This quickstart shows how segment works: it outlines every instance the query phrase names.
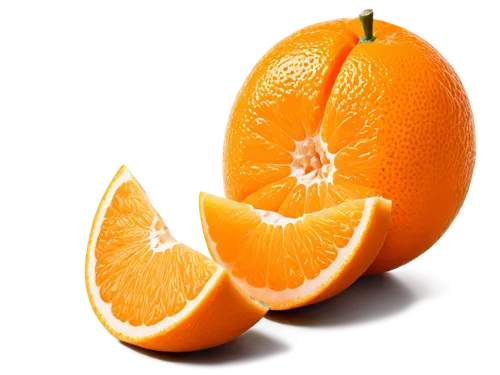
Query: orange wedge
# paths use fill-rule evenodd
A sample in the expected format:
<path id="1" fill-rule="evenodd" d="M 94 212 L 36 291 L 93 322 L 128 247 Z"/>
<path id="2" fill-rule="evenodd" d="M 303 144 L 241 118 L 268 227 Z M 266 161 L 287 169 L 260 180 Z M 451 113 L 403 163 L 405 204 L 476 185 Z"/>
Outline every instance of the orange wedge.
<path id="1" fill-rule="evenodd" d="M 280 310 L 298 307 L 322 301 L 344 290 L 366 271 L 380 251 L 389 228 L 391 208 L 391 202 L 385 199 L 376 197 L 350 201 L 296 218 L 285 217 L 275 212 L 255 209 L 250 205 L 229 200 L 200 192 L 200 214 L 205 238 L 213 259 L 230 272 L 240 287 L 251 296 L 266 303 L 271 309 Z"/>
<path id="2" fill-rule="evenodd" d="M 111 334 L 120 340 L 149 349 L 175 352 L 199 350 L 219 345 L 233 339 L 251 327 L 265 315 L 268 309 L 242 292 L 225 270 L 203 255 L 176 241 L 170 234 L 161 218 L 151 205 L 143 188 L 124 165 L 111 182 L 99 206 L 93 223 L 87 250 L 85 269 L 86 284 L 89 300 L 98 319 Z"/>

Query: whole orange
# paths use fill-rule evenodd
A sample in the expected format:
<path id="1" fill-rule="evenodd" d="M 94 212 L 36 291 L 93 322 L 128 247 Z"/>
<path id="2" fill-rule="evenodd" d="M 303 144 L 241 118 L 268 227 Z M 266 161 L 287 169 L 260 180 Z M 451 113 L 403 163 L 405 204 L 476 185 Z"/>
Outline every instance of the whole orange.
<path id="1" fill-rule="evenodd" d="M 341 19 L 309 26 L 291 35 L 272 47 L 256 65 L 244 83 L 232 108 L 225 137 L 223 167 L 225 193 L 228 198 L 252 204 L 255 208 L 275 211 L 285 216 L 296 217 L 328 207 L 350 199 L 380 196 L 393 200 L 393 211 L 389 233 L 381 251 L 366 273 L 373 274 L 397 268 L 422 254 L 442 236 L 459 212 L 468 191 L 475 162 L 475 134 L 473 116 L 466 92 L 457 74 L 440 53 L 424 40 L 407 30 L 382 21 L 372 21 L 372 13 L 365 11 L 356 19 Z"/>

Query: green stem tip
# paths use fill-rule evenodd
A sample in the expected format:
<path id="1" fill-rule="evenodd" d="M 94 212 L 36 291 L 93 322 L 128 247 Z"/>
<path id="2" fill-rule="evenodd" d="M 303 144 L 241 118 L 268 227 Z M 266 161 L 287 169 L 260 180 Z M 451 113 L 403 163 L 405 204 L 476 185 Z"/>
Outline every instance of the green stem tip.
<path id="1" fill-rule="evenodd" d="M 371 9 L 366 9 L 359 14 L 359 18 L 363 28 L 365 36 L 361 38 L 359 42 L 362 43 L 371 42 L 375 40 L 375 38 L 373 35 L 373 10 Z"/>

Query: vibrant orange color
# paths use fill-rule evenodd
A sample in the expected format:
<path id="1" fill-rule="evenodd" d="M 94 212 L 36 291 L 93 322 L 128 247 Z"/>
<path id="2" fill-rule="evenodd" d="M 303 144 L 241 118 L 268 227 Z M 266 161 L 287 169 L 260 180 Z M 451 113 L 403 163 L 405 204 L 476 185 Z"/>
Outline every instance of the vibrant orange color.
<path id="1" fill-rule="evenodd" d="M 342 291 L 355 281 L 370 265 L 377 255 L 385 239 L 389 226 L 391 207 L 391 202 L 382 198 L 370 198 L 351 201 L 310 214 L 306 214 L 296 219 L 286 218 L 274 212 L 257 210 L 250 205 L 200 193 L 200 214 L 205 238 L 212 257 L 221 265 L 228 270 L 241 288 L 255 298 L 262 301 L 275 310 L 289 309 L 322 301 Z"/>
<path id="2" fill-rule="evenodd" d="M 219 345 L 233 339 L 251 327 L 265 315 L 268 309 L 242 292 L 221 267 L 203 255 L 176 241 L 170 234 L 161 218 L 151 205 L 143 188 L 124 165 L 118 172 L 109 186 L 99 206 L 93 223 L 89 241 L 85 266 L 86 286 L 90 302 L 96 315 L 108 331 L 119 340 L 153 350 L 178 352 L 203 349 Z"/>
<path id="3" fill-rule="evenodd" d="M 296 217 L 338 204 L 344 200 L 381 196 L 393 201 L 393 211 L 389 233 L 381 252 L 367 273 L 379 273 L 399 267 L 423 253 L 441 237 L 457 215 L 468 191 L 475 162 L 475 133 L 472 112 L 464 87 L 452 67 L 430 44 L 403 28 L 381 21 L 374 22 L 374 42 L 358 43 L 363 33 L 359 19 L 342 19 L 309 26 L 284 39 L 272 48 L 256 65 L 238 94 L 230 116 L 225 139 L 223 168 L 225 192 L 228 198 L 252 204 L 255 208 L 275 211 L 287 217 Z"/>

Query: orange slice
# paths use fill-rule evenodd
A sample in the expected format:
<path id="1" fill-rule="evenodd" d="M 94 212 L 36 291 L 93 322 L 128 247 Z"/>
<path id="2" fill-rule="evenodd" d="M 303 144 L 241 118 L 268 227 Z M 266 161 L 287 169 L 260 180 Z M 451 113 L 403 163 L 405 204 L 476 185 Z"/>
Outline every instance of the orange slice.
<path id="1" fill-rule="evenodd" d="M 100 203 L 93 223 L 87 250 L 85 269 L 86 285 L 89 299 L 96 316 L 109 332 L 120 340 L 149 349 L 174 352 L 198 350 L 219 345 L 233 339 L 251 327 L 267 313 L 267 307 L 247 296 L 231 279 L 225 270 L 203 255 L 176 241 L 170 234 L 161 218 L 151 205 L 143 188 L 124 165 L 113 179 Z"/>
<path id="2" fill-rule="evenodd" d="M 275 212 L 255 209 L 250 205 L 229 200 L 200 192 L 200 214 L 206 242 L 214 260 L 228 270 L 242 289 L 253 297 L 266 303 L 271 309 L 280 310 L 293 308 L 321 301 L 341 292 L 361 276 L 371 264 L 381 249 L 388 231 L 391 211 L 391 202 L 385 199 L 376 197 L 351 201 L 296 218 L 285 217 Z"/>

